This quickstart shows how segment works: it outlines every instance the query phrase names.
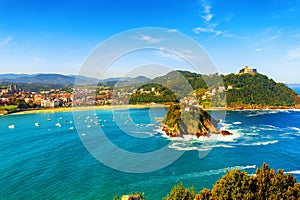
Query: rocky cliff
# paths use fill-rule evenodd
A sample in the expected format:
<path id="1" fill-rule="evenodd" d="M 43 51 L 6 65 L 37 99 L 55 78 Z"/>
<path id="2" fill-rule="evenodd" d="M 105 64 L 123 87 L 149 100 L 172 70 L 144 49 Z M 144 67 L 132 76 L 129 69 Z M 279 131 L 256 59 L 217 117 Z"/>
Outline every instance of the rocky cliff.
<path id="1" fill-rule="evenodd" d="M 178 104 L 174 104 L 169 107 L 166 115 L 164 119 L 162 124 L 163 130 L 168 136 L 173 137 L 181 137 L 184 135 L 194 135 L 198 137 L 203 136 L 208 136 L 212 134 L 233 135 L 229 132 L 224 130 L 218 130 L 218 121 L 212 117 L 209 113 L 195 106 L 188 107 Z"/>

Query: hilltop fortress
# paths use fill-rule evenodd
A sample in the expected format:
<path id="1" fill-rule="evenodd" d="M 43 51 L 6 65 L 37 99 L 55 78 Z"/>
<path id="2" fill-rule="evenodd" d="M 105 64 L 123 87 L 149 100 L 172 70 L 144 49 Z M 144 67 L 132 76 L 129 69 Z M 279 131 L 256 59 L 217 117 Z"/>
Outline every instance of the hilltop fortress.
<path id="1" fill-rule="evenodd" d="M 254 75 L 258 73 L 257 70 L 258 69 L 251 69 L 247 66 L 244 66 L 246 67 L 242 69 L 238 72 L 240 73 L 236 73 L 239 75 L 248 74 Z"/>

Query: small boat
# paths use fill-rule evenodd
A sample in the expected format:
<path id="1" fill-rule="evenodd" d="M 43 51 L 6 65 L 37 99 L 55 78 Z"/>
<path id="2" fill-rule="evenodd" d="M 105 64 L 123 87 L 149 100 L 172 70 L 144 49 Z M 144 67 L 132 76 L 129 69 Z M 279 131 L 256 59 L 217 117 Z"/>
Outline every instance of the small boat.
<path id="1" fill-rule="evenodd" d="M 36 127 L 40 127 L 40 125 L 37 121 L 35 124 Z"/>
<path id="2" fill-rule="evenodd" d="M 91 125 L 87 125 L 87 128 L 91 128 Z"/>
<path id="3" fill-rule="evenodd" d="M 69 130 L 73 130 L 74 128 L 75 127 L 70 127 Z"/>
<path id="4" fill-rule="evenodd" d="M 60 127 L 61 127 L 61 124 L 60 123 L 56 123 L 55 126 Z"/>
<path id="5" fill-rule="evenodd" d="M 15 125 L 9 125 L 8 128 L 10 129 L 14 129 L 15 127 Z"/>
<path id="6" fill-rule="evenodd" d="M 82 137 L 83 135 L 83 137 L 87 135 L 85 134 L 81 134 Z"/>
<path id="7" fill-rule="evenodd" d="M 47 121 L 51 121 L 50 115 L 48 115 L 47 120 Z"/>

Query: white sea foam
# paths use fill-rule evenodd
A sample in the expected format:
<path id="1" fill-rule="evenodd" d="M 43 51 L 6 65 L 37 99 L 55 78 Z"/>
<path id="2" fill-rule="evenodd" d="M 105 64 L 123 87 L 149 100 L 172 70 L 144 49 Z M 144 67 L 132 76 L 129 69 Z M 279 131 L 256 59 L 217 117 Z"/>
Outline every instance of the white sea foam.
<path id="1" fill-rule="evenodd" d="M 243 123 L 238 121 L 233 123 L 235 125 L 239 125 Z"/>
<path id="2" fill-rule="evenodd" d="M 293 170 L 295 171 L 284 172 L 286 173 L 299 174 L 300 174 L 300 170 Z"/>
<path id="3" fill-rule="evenodd" d="M 214 149 L 215 147 L 218 148 L 236 148 L 234 146 L 225 144 L 217 144 L 212 146 Z"/>
<path id="4" fill-rule="evenodd" d="M 263 146 L 261 145 L 265 146 L 264 145 L 274 144 L 280 142 L 278 140 L 275 140 L 271 141 L 267 141 L 261 142 L 247 143 L 240 144 L 240 145 L 245 146 Z"/>
<path id="5" fill-rule="evenodd" d="M 299 132 L 300 134 L 300 128 L 296 127 L 288 127 L 291 129 Z"/>
<path id="6" fill-rule="evenodd" d="M 214 169 L 202 172 L 196 172 L 182 175 L 178 177 L 181 181 L 183 179 L 198 178 L 206 176 L 216 175 L 225 173 L 227 169 L 228 171 L 235 169 L 243 170 L 248 169 L 255 169 L 256 167 L 256 165 L 247 165 L 245 166 L 236 166 L 224 168 L 218 169 Z"/>
<path id="7" fill-rule="evenodd" d="M 248 117 L 253 117 L 265 115 L 270 114 L 276 114 L 280 112 L 280 110 L 262 110 L 264 111 L 259 111 L 251 112 L 251 113 L 246 116 Z"/>
<path id="8" fill-rule="evenodd" d="M 167 147 L 174 149 L 175 149 L 179 151 L 186 151 L 199 150 L 199 147 L 191 146 L 186 145 L 186 146 L 181 143 L 173 143 Z"/>

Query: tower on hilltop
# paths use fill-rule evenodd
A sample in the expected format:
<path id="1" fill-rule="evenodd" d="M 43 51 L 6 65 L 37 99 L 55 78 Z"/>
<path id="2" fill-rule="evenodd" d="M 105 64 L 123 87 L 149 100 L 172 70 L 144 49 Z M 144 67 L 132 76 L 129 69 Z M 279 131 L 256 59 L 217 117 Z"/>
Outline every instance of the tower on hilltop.
<path id="1" fill-rule="evenodd" d="M 246 67 L 239 71 L 241 72 L 237 73 L 240 75 L 246 74 L 250 74 L 253 75 L 257 74 L 257 69 L 251 69 L 247 66 L 244 66 Z"/>

